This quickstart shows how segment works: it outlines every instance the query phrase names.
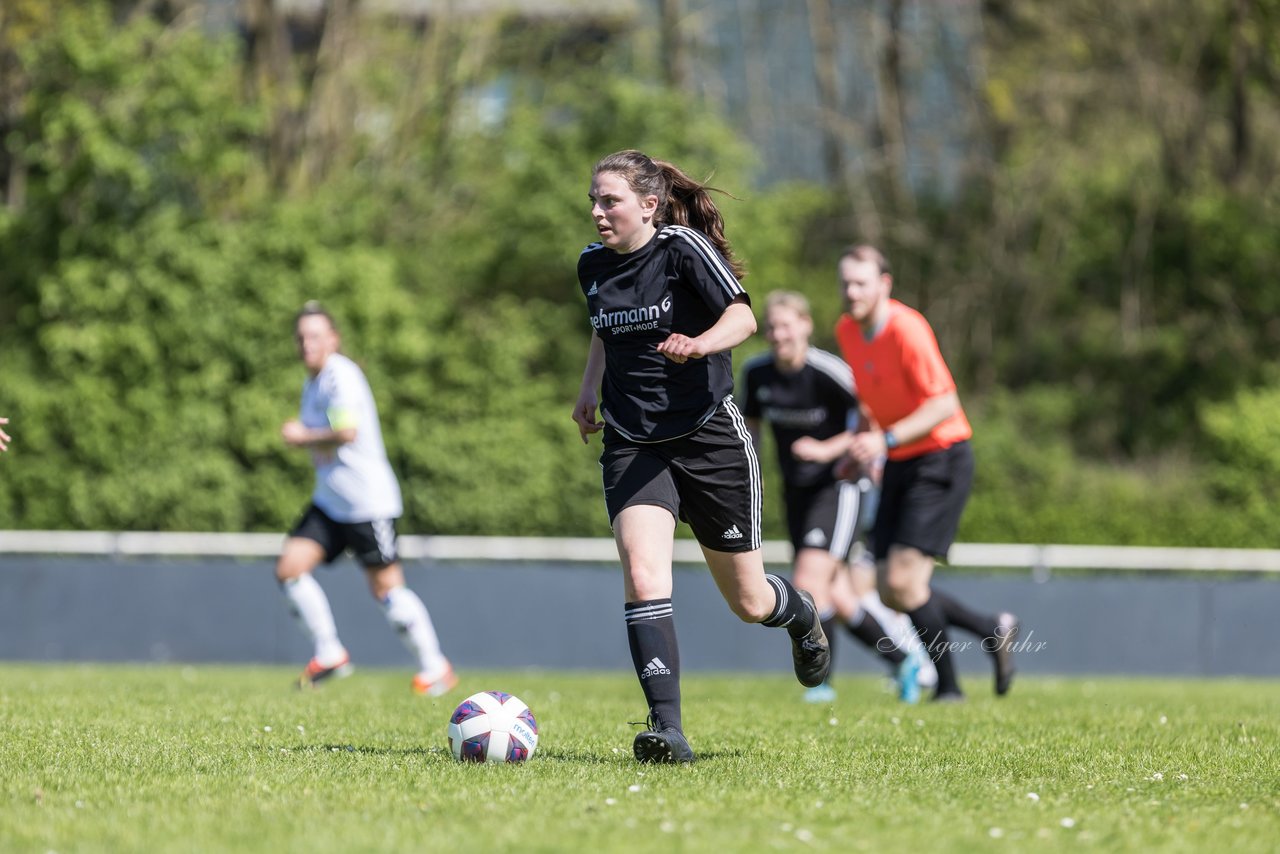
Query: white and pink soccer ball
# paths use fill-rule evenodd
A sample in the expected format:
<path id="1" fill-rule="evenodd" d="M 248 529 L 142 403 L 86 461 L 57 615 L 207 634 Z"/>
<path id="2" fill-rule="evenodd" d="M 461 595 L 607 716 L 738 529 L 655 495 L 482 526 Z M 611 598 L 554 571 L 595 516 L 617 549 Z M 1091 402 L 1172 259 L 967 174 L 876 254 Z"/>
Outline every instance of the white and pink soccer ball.
<path id="1" fill-rule="evenodd" d="M 452 715 L 448 727 L 449 746 L 455 759 L 461 761 L 503 763 L 517 763 L 525 761 L 533 755 L 538 741 L 538 726 L 533 714 L 526 704 L 515 696 L 499 691 L 487 691 L 472 695 L 457 706 Z"/>

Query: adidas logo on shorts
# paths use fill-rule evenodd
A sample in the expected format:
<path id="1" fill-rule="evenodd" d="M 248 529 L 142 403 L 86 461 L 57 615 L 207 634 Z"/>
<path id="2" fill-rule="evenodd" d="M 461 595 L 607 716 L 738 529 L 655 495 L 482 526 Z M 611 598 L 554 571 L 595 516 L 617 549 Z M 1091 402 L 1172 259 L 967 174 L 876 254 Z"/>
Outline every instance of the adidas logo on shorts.
<path id="1" fill-rule="evenodd" d="M 738 528 L 736 524 L 734 524 L 722 535 L 723 539 L 739 539 L 744 536 Z"/>
<path id="2" fill-rule="evenodd" d="M 812 547 L 824 547 L 827 543 L 827 539 L 824 531 L 820 528 L 814 528 L 808 532 L 804 538 L 804 545 Z"/>
<path id="3" fill-rule="evenodd" d="M 663 675 L 671 675 L 671 671 L 659 658 L 655 657 L 646 664 L 643 671 L 639 674 L 639 678 L 642 680 L 652 676 Z"/>

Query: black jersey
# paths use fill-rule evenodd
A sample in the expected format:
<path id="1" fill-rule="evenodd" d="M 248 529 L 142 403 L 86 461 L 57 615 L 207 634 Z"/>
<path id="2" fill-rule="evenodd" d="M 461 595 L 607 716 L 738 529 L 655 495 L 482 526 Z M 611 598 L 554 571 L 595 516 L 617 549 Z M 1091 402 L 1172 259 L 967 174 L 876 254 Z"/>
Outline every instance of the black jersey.
<path id="1" fill-rule="evenodd" d="M 800 461 L 791 456 L 790 447 L 799 438 L 807 436 L 825 440 L 847 430 L 858 417 L 858 401 L 854 391 L 852 372 L 843 359 L 819 349 L 809 346 L 804 366 L 795 373 L 783 372 L 776 363 L 773 354 L 768 352 L 748 360 L 743 371 L 743 412 L 746 417 L 766 420 L 771 426 L 777 450 L 779 464 L 785 485 L 793 487 L 809 487 L 833 481 L 835 464 Z"/>
<path id="2" fill-rule="evenodd" d="M 631 254 L 619 254 L 596 242 L 584 248 L 578 261 L 578 277 L 588 305 L 590 323 L 604 344 L 605 354 L 601 415 L 606 422 L 633 441 L 657 442 L 685 435 L 700 427 L 733 390 L 732 360 L 728 351 L 676 364 L 655 349 L 674 332 L 695 338 L 711 327 L 734 299 L 746 294 L 726 262 L 704 234 L 688 227 L 669 225 L 661 227 L 649 243 Z"/>

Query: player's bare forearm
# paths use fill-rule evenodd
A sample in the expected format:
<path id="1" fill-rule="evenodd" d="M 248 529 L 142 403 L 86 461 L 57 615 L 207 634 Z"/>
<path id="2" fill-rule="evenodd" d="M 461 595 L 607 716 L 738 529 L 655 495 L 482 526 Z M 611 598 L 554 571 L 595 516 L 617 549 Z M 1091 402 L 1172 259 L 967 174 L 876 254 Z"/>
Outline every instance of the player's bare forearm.
<path id="1" fill-rule="evenodd" d="M 909 444 L 925 437 L 936 427 L 954 415 L 959 411 L 959 399 L 955 391 L 927 398 L 918 408 L 905 417 L 890 425 L 881 425 L 884 431 L 892 431 L 899 444 Z"/>
<path id="2" fill-rule="evenodd" d="M 897 445 L 905 445 L 919 440 L 926 436 L 938 425 L 956 413 L 959 408 L 958 396 L 953 391 L 926 399 L 917 409 L 898 421 L 887 425 L 877 425 L 879 429 L 855 435 L 849 450 L 850 455 L 866 465 L 889 451 L 884 434 L 892 432 Z"/>
<path id="3" fill-rule="evenodd" d="M 586 443 L 590 434 L 598 432 L 604 427 L 603 422 L 597 417 L 598 401 L 597 391 L 602 381 L 605 364 L 605 354 L 602 339 L 593 335 L 578 399 L 575 403 L 572 418 L 578 426 L 582 441 Z"/>
<path id="4" fill-rule="evenodd" d="M 677 363 L 682 363 L 691 358 L 700 358 L 729 350 L 747 340 L 756 332 L 757 326 L 754 314 L 743 297 L 728 306 L 713 326 L 698 336 L 692 338 L 675 332 L 657 347 L 658 351 Z"/>
<path id="5" fill-rule="evenodd" d="M 792 456 L 799 460 L 820 463 L 832 462 L 849 452 L 855 434 L 850 431 L 846 431 L 824 440 L 813 437 L 803 437 L 795 441 L 791 447 Z"/>
<path id="6" fill-rule="evenodd" d="M 330 428 L 309 428 L 295 420 L 286 423 L 281 430 L 282 437 L 287 444 L 294 447 L 324 450 L 331 450 L 354 441 L 357 436 L 357 429 L 353 427 L 335 430 Z"/>

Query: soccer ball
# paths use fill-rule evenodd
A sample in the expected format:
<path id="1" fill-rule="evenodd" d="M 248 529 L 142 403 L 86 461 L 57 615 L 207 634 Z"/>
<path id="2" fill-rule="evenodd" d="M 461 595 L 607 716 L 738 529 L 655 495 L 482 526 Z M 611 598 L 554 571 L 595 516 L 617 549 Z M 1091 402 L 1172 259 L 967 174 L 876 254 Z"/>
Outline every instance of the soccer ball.
<path id="1" fill-rule="evenodd" d="M 497 690 L 474 694 L 459 704 L 452 714 L 448 727 L 448 740 L 454 758 L 461 761 L 503 763 L 518 763 L 529 759 L 534 753 L 538 739 L 538 727 L 533 714 L 524 702 L 512 695 Z"/>

